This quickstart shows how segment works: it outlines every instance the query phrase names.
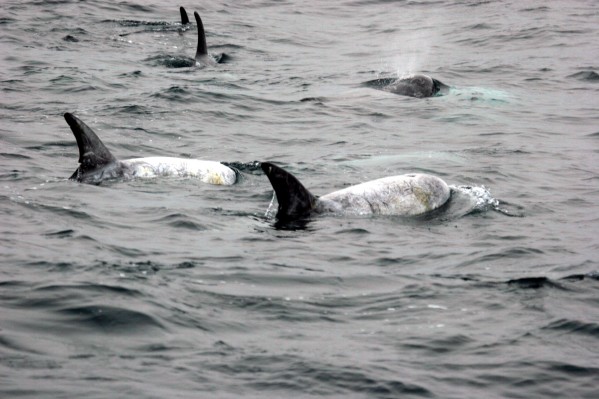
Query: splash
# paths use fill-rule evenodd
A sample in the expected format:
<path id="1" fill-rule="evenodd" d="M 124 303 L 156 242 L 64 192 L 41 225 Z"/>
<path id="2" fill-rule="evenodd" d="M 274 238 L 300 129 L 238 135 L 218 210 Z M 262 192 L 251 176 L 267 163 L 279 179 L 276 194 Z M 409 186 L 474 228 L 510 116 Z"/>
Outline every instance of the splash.
<path id="1" fill-rule="evenodd" d="M 500 210 L 499 205 L 499 201 L 492 196 L 490 190 L 484 186 L 451 185 L 450 188 L 452 191 L 452 203 L 448 212 L 454 217 L 459 217 L 474 213 L 480 213 L 492 210 Z"/>
<path id="2" fill-rule="evenodd" d="M 276 196 L 275 192 L 273 191 L 272 197 L 268 207 L 265 213 L 265 217 L 269 219 L 274 217 L 276 213 L 276 210 L 274 205 Z"/>
<path id="3" fill-rule="evenodd" d="M 452 86 L 449 93 L 452 97 L 465 99 L 471 101 L 479 101 L 491 103 L 509 103 L 513 100 L 513 96 L 509 92 L 502 90 L 490 88 L 476 87 L 458 87 Z"/>
<path id="4" fill-rule="evenodd" d="M 474 210 L 479 210 L 483 211 L 496 208 L 499 206 L 499 201 L 492 196 L 490 190 L 484 186 L 471 186 L 461 185 L 459 186 L 451 186 L 451 190 L 456 190 L 460 192 L 465 195 L 469 196 L 473 202 L 474 206 Z"/>

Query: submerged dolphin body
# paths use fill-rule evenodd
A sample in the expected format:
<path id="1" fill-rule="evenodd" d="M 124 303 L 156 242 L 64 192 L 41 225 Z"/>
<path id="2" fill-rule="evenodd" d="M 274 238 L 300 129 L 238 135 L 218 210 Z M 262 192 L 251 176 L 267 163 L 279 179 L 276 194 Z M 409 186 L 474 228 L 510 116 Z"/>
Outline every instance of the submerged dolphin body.
<path id="1" fill-rule="evenodd" d="M 444 94 L 449 90 L 449 86 L 427 75 L 417 74 L 419 75 L 413 75 L 402 78 L 385 78 L 372 80 L 364 83 L 366 86 L 395 94 L 421 98 L 434 96 L 440 94 Z"/>
<path id="2" fill-rule="evenodd" d="M 313 213 L 327 213 L 351 215 L 387 215 L 410 216 L 420 215 L 439 208 L 445 204 L 450 198 L 450 189 L 446 183 L 438 177 L 426 174 L 410 174 L 387 177 L 363 183 L 330 193 L 318 198 L 311 193 L 290 173 L 271 163 L 265 162 L 260 165 L 272 184 L 279 204 L 277 215 L 278 220 L 293 220 L 308 216 Z"/>
<path id="3" fill-rule="evenodd" d="M 79 161 L 80 165 L 69 179 L 84 183 L 99 184 L 103 181 L 113 179 L 150 178 L 160 176 L 191 177 L 197 178 L 203 182 L 218 185 L 233 185 L 236 181 L 236 175 L 235 171 L 219 162 L 194 159 L 189 159 L 169 157 L 157 157 L 137 158 L 125 160 L 117 160 L 104 145 L 92 129 L 71 113 L 65 113 L 64 116 L 76 139 L 79 150 Z"/>

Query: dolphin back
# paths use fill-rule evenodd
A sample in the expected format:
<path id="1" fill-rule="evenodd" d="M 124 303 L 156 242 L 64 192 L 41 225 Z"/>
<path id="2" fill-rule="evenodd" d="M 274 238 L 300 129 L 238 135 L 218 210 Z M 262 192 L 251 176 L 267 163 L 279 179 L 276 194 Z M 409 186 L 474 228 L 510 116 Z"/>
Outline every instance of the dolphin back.
<path id="1" fill-rule="evenodd" d="M 395 94 L 419 98 L 422 98 L 434 96 L 438 94 L 442 95 L 448 92 L 450 87 L 436 79 L 435 79 L 427 75 L 418 74 L 420 75 L 413 75 L 397 79 L 398 78 L 381 78 L 369 81 L 364 83 L 365 86 Z"/>
<path id="2" fill-rule="evenodd" d="M 116 159 L 105 146 L 94 132 L 81 120 L 70 113 L 65 113 L 64 118 L 69 125 L 76 139 L 79 150 L 79 160 L 80 166 L 70 178 L 82 181 L 83 175 L 94 171 L 116 162 Z"/>
<path id="3" fill-rule="evenodd" d="M 267 176 L 275 192 L 279 204 L 278 208 L 277 217 L 280 220 L 288 220 L 300 218 L 308 215 L 315 207 L 317 202 L 317 198 L 307 190 L 295 176 L 274 164 L 267 162 L 262 162 L 261 167 Z"/>
<path id="4" fill-rule="evenodd" d="M 360 215 L 367 215 L 371 214 L 380 215 L 415 216 L 427 213 L 444 205 L 450 197 L 450 187 L 441 179 L 432 175 L 416 173 L 412 174 L 390 176 L 355 185 L 323 196 L 318 200 L 324 204 L 337 204 L 336 213 Z"/>

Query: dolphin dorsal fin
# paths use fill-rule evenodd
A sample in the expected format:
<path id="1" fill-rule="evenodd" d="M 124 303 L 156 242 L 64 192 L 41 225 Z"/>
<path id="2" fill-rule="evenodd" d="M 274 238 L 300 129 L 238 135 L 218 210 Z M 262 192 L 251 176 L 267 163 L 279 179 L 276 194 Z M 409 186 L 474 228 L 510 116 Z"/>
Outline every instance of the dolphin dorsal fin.
<path id="1" fill-rule="evenodd" d="M 433 95 L 434 95 L 440 92 L 443 94 L 445 94 L 448 90 L 450 87 L 447 85 L 436 79 L 432 78 L 433 82 Z"/>
<path id="2" fill-rule="evenodd" d="M 274 164 L 267 162 L 262 162 L 261 167 L 271 183 L 276 194 L 279 205 L 278 207 L 277 218 L 282 219 L 292 219 L 308 215 L 315 206 L 318 199 L 312 194 L 300 183 L 298 179 L 288 172 Z"/>
<path id="3" fill-rule="evenodd" d="M 182 25 L 185 25 L 190 23 L 188 16 L 184 7 L 181 6 L 180 8 L 181 22 Z"/>
<path id="4" fill-rule="evenodd" d="M 205 34 L 203 24 L 201 19 L 198 13 L 194 12 L 195 19 L 196 19 L 198 34 L 198 40 L 197 49 L 195 57 L 196 61 L 200 57 L 208 54 Z"/>
<path id="5" fill-rule="evenodd" d="M 79 171 L 84 172 L 88 172 L 100 168 L 116 161 L 116 159 L 104 145 L 95 133 L 84 123 L 79 119 L 70 113 L 65 113 L 64 118 L 69 125 L 76 139 L 79 150 L 79 162 L 80 164 Z"/>

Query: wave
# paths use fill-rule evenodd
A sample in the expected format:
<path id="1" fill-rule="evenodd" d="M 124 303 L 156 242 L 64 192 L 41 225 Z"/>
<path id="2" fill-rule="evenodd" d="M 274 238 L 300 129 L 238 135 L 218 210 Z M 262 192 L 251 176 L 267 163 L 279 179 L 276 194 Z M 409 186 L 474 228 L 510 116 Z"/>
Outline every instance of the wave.
<path id="1" fill-rule="evenodd" d="M 542 327 L 543 330 L 552 331 L 556 331 L 562 333 L 587 335 L 595 338 L 599 338 L 599 323 L 595 322 L 585 321 L 573 319 L 568 318 L 568 319 L 563 318 L 561 319 L 555 320 Z"/>

